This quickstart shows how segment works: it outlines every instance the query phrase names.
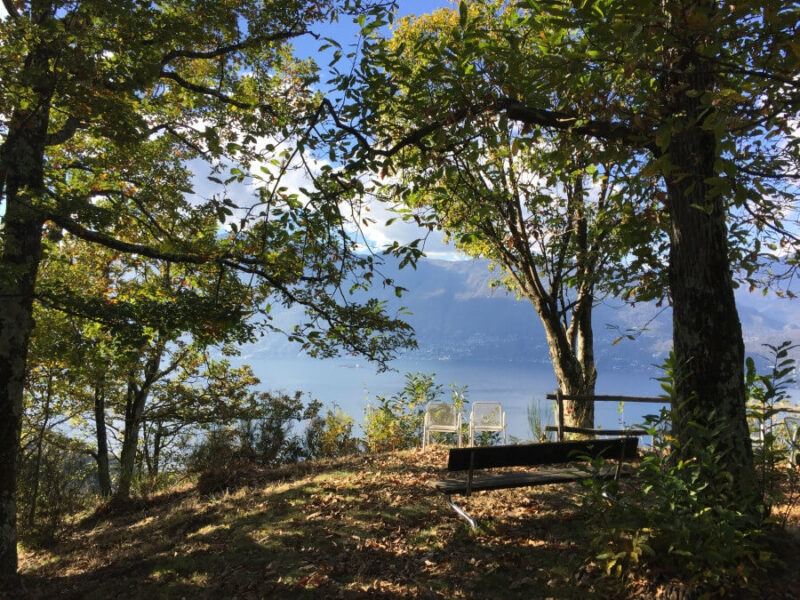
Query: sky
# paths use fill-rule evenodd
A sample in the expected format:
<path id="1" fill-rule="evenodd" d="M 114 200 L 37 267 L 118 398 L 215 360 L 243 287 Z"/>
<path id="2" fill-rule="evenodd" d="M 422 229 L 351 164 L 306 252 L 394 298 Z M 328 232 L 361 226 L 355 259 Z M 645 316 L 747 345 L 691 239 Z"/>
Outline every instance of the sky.
<path id="1" fill-rule="evenodd" d="M 447 260 L 459 260 L 467 257 L 446 244 L 438 232 L 429 234 L 412 223 L 404 222 L 399 219 L 390 227 L 385 226 L 386 221 L 394 216 L 387 207 L 377 202 L 370 203 L 368 216 L 376 222 L 362 231 L 367 243 L 375 249 L 379 250 L 396 240 L 402 243 L 408 243 L 415 239 L 425 237 L 425 252 L 431 258 Z M 317 32 L 321 35 L 337 40 L 347 53 L 350 46 L 356 42 L 359 29 L 358 25 L 350 17 L 342 17 L 339 22 L 329 25 Z M 295 42 L 297 56 L 304 58 L 313 58 L 323 71 L 321 79 L 325 79 L 324 69 L 330 60 L 330 50 L 327 55 L 318 51 L 323 42 L 308 35 Z M 414 14 L 419 15 L 449 4 L 446 0 L 399 0 L 398 17 Z M 220 191 L 219 187 L 207 180 L 208 170 L 199 161 L 194 164 L 196 194 L 201 197 L 208 197 Z M 298 172 L 289 175 L 285 182 L 286 187 L 297 190 L 301 187 L 310 187 L 309 181 Z M 244 202 L 246 196 L 252 194 L 252 189 L 245 186 L 234 186 L 226 191 Z M 6 18 L 7 12 L 0 2 L 0 18 Z M 0 205 L 0 217 L 4 211 L 4 207 Z"/>
<path id="2" fill-rule="evenodd" d="M 395 241 L 405 245 L 416 239 L 424 239 L 424 251 L 429 258 L 444 260 L 464 260 L 468 257 L 444 242 L 442 233 L 420 229 L 416 224 L 397 219 L 388 228 L 385 223 L 393 217 L 398 217 L 386 205 L 374 200 L 368 203 L 368 212 L 362 215 L 372 218 L 375 222 L 363 228 L 360 233 L 373 250 L 379 251 Z M 313 58 L 320 68 L 320 77 L 323 82 L 327 79 L 326 70 L 332 54 L 332 48 L 321 53 L 318 48 L 326 42 L 308 36 L 294 40 L 295 54 L 301 58 Z M 317 31 L 320 35 L 334 39 L 340 43 L 346 54 L 358 40 L 359 27 L 354 20 L 344 16 L 340 21 Z M 449 3 L 426 0 L 400 0 L 397 16 L 420 15 Z M 199 161 L 195 163 L 195 188 L 198 196 L 207 197 L 221 191 L 217 185 L 207 180 L 204 166 Z M 294 191 L 302 187 L 311 188 L 311 182 L 299 168 L 283 178 L 281 184 Z M 238 203 L 245 203 L 256 186 L 235 186 L 229 186 L 226 192 Z M 346 62 L 343 58 L 339 67 L 344 69 Z M 253 165 L 255 172 L 263 165 Z M 312 161 L 321 166 L 323 161 Z M 319 87 L 324 92 L 324 84 Z M 385 33 L 390 33 L 388 26 Z"/>
<path id="3" fill-rule="evenodd" d="M 395 241 L 406 244 L 416 239 L 424 238 L 424 251 L 429 258 L 444 260 L 462 260 L 468 257 L 444 242 L 441 232 L 430 232 L 421 229 L 412 222 L 404 222 L 399 218 L 389 227 L 385 226 L 386 221 L 398 215 L 392 213 L 388 207 L 379 202 L 375 201 L 370 203 L 368 216 L 376 221 L 362 231 L 371 247 L 378 249 L 383 248 Z M 351 19 L 344 17 L 339 22 L 332 25 L 322 32 L 324 36 L 334 39 L 340 43 L 346 53 L 357 40 L 359 26 Z M 398 8 L 396 18 L 412 15 L 421 15 L 452 3 L 445 0 L 398 0 Z M 330 60 L 319 54 L 318 49 L 321 43 L 309 36 L 295 44 L 298 56 L 314 58 L 323 71 Z M 390 35 L 390 27 L 385 27 L 384 31 L 386 35 Z"/>

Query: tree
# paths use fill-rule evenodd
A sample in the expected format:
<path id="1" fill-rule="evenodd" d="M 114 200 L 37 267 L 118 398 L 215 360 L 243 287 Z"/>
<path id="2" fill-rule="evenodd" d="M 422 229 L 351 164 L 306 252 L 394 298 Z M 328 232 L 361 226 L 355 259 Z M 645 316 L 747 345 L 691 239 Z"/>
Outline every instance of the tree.
<path id="1" fill-rule="evenodd" d="M 597 374 L 594 357 L 592 318 L 593 304 L 617 281 L 622 265 L 630 272 L 634 263 L 643 260 L 627 250 L 637 232 L 629 224 L 653 214 L 653 200 L 624 181 L 625 159 L 599 144 L 561 134 L 525 134 L 504 116 L 485 114 L 472 119 L 470 135 L 449 145 L 417 151 L 409 149 L 396 158 L 397 173 L 383 191 L 414 211 L 409 216 L 432 228 L 444 229 L 465 253 L 491 259 L 506 272 L 503 282 L 508 288 L 530 301 L 542 322 L 559 389 L 570 395 L 594 395 Z M 391 47 L 413 46 L 416 40 L 438 30 L 457 24 L 457 14 L 448 13 L 425 16 L 396 28 Z M 567 426 L 589 428 L 594 427 L 594 406 L 591 402 L 567 401 Z M 638 252 L 648 254 L 648 263 L 665 248 L 655 235 Z M 408 52 L 406 69 L 426 69 L 425 57 Z M 396 78 L 395 85 L 401 90 L 392 102 L 419 102 Z M 386 110 L 383 118 L 391 122 L 397 114 Z M 424 102 L 416 109 L 425 110 Z"/>
<path id="2" fill-rule="evenodd" d="M 22 514 L 26 527 L 34 529 L 38 511 L 43 470 L 43 462 L 46 458 L 49 439 L 57 436 L 56 429 L 80 417 L 83 408 L 79 399 L 79 388 L 71 371 L 78 348 L 68 342 L 73 339 L 74 330 L 62 315 L 43 314 L 37 315 L 42 325 L 41 334 L 32 340 L 30 351 L 32 359 L 25 381 L 26 408 L 24 414 L 20 443 L 20 465 L 30 464 L 27 474 L 28 498 Z"/>
<path id="3" fill-rule="evenodd" d="M 185 360 L 175 376 L 154 386 L 149 403 L 142 417 L 142 444 L 139 452 L 141 460 L 147 467 L 147 476 L 156 481 L 163 467 L 172 462 L 166 454 L 171 451 L 175 454 L 188 438 L 197 436 L 205 429 L 252 418 L 257 411 L 257 393 L 253 390 L 259 382 L 248 365 L 234 369 L 227 359 L 212 359 L 207 351 L 193 352 L 190 360 Z"/>
<path id="4" fill-rule="evenodd" d="M 83 405 L 94 407 L 98 471 L 102 494 L 110 494 L 106 410 L 124 423 L 115 500 L 125 500 L 129 494 L 148 402 L 155 387 L 178 373 L 193 372 L 199 369 L 209 346 L 221 345 L 249 339 L 254 325 L 245 315 L 254 313 L 260 300 L 259 289 L 244 282 L 233 271 L 220 272 L 211 265 L 186 265 L 126 255 L 84 242 L 68 234 L 56 243 L 48 241 L 36 292 L 42 304 L 51 310 L 71 313 L 70 324 L 75 333 L 62 344 L 62 352 L 74 358 L 69 364 L 71 379 L 83 382 Z M 194 229 L 213 235 L 216 219 L 198 214 L 194 220 Z M 159 207 L 154 207 L 148 214 L 159 215 Z"/>
<path id="5" fill-rule="evenodd" d="M 409 344 L 407 325 L 386 315 L 377 299 L 355 304 L 347 292 L 371 266 L 372 258 L 359 256 L 337 203 L 313 191 L 293 193 L 278 183 L 299 152 L 276 150 L 277 142 L 287 141 L 289 149 L 302 136 L 320 101 L 309 87 L 315 78 L 313 64 L 293 59 L 287 41 L 308 34 L 310 25 L 334 18 L 341 7 L 314 0 L 162 3 L 54 0 L 2 1 L 8 16 L 0 22 L 0 135 L 0 196 L 4 208 L 0 245 L 0 578 L 13 578 L 16 571 L 15 480 L 26 361 L 43 235 L 49 222 L 53 237 L 65 232 L 123 253 L 175 263 L 212 265 L 220 272 L 237 270 L 260 280 L 278 303 L 303 305 L 309 312 L 309 321 L 291 334 L 313 353 L 327 355 L 343 347 L 384 361 L 398 345 Z M 223 192 L 208 199 L 190 198 L 193 188 L 187 164 L 191 159 L 204 160 L 215 168 L 214 178 L 222 184 L 245 180 L 251 163 L 277 161 L 275 171 L 266 170 L 255 186 L 255 202 L 236 203 Z M 228 226 L 224 238 L 191 228 L 198 210 L 216 216 Z M 120 224 L 136 222 L 148 231 L 148 238 L 130 236 Z M 370 2 L 343 3 L 357 12 Z M 352 192 L 339 194 L 337 202 L 354 198 Z"/>
<path id="6" fill-rule="evenodd" d="M 636 169 L 629 174 L 654 189 L 660 200 L 659 220 L 667 225 L 670 243 L 668 266 L 655 279 L 666 280 L 673 311 L 673 340 L 677 360 L 673 425 L 677 456 L 691 459 L 712 443 L 719 463 L 703 476 L 721 484 L 707 489 L 731 507 L 753 507 L 756 496 L 753 462 L 745 414 L 744 345 L 734 299 L 732 262 L 749 280 L 758 269 L 761 236 L 770 229 L 795 257 L 796 240 L 781 222 L 794 201 L 793 186 L 797 183 L 798 141 L 791 131 L 799 100 L 796 6 L 781 1 L 726 4 L 704 0 L 673 0 L 661 3 L 598 0 L 583 3 L 505 2 L 460 3 L 457 23 L 394 51 L 385 43 L 375 42 L 359 75 L 363 84 L 362 113 L 349 116 L 345 131 L 361 149 L 350 168 L 365 167 L 389 173 L 412 146 L 424 154 L 471 139 L 475 120 L 486 114 L 502 116 L 530 132 L 565 132 L 572 139 L 589 137 L 628 153 Z M 391 127 L 381 123 L 377 115 L 390 106 L 396 112 Z M 403 53 L 424 58 L 425 69 L 408 68 L 416 62 Z M 718 439 L 709 440 L 698 431 L 725 431 Z M 777 220 L 769 215 L 778 206 L 781 210 Z"/>

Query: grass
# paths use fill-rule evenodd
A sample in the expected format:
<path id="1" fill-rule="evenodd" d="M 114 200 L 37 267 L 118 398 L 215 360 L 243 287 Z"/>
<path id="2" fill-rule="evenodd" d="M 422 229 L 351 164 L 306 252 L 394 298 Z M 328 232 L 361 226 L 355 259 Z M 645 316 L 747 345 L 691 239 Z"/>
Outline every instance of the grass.
<path id="1" fill-rule="evenodd" d="M 93 514 L 75 522 L 61 543 L 47 550 L 22 550 L 21 567 L 25 589 L 21 598 L 155 599 L 254 598 L 604 598 L 625 597 L 621 591 L 581 568 L 588 551 L 588 538 L 577 507 L 580 489 L 576 484 L 491 492 L 475 495 L 462 503 L 481 525 L 474 533 L 449 508 L 440 496 L 429 492 L 424 481 L 442 476 L 447 450 L 435 447 L 427 452 L 413 451 L 355 457 L 263 472 L 249 478 L 245 487 L 208 496 L 200 495 L 190 483 L 133 504 L 123 511 Z M 799 590 L 800 582 L 789 573 L 770 580 L 774 590 Z M 800 557 L 795 544 L 787 559 L 795 561 Z M 796 529 L 800 514 L 790 519 Z"/>

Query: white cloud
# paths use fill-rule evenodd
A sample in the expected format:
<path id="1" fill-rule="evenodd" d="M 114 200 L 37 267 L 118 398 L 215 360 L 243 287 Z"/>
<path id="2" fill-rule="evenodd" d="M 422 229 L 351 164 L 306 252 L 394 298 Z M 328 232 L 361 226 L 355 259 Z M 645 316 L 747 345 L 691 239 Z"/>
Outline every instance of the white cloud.
<path id="1" fill-rule="evenodd" d="M 362 247 L 379 253 L 396 241 L 402 245 L 421 238 L 421 247 L 429 258 L 452 261 L 468 259 L 466 255 L 446 243 L 442 232 L 420 227 L 413 221 L 405 221 L 386 204 L 374 198 L 365 199 L 358 209 L 359 213 L 353 213 L 351 207 L 343 203 L 341 209 L 351 222 L 352 232 L 361 238 Z M 204 161 L 196 160 L 190 166 L 195 174 L 194 179 L 195 197 L 205 199 L 215 196 L 231 198 L 239 208 L 228 221 L 235 221 L 243 217 L 258 201 L 258 189 L 266 184 L 275 185 L 267 180 L 270 176 L 262 172 L 262 168 L 274 176 L 280 173 L 280 166 L 262 161 L 254 162 L 249 166 L 254 177 L 246 178 L 242 183 L 234 182 L 223 186 L 208 179 L 210 168 Z M 328 162 L 306 155 L 302 158 L 296 155 L 281 177 L 279 184 L 289 194 L 302 195 L 301 188 L 312 190 L 315 185 L 308 170 L 318 174 Z M 288 147 L 284 144 L 276 144 L 275 150 L 271 154 L 276 157 Z M 265 140 L 261 146 L 262 151 L 272 141 Z M 227 175 L 221 174 L 218 178 L 225 181 Z M 259 173 L 263 175 L 264 181 L 258 178 Z M 387 224 L 394 217 L 394 222 Z"/>

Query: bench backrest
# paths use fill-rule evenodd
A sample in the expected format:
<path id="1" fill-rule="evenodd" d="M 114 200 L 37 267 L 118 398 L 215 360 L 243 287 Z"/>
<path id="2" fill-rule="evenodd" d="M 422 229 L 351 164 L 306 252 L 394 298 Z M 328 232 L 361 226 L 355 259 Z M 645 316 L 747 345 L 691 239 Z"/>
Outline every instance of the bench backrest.
<path id="1" fill-rule="evenodd" d="M 599 457 L 603 457 L 609 460 L 635 459 L 637 455 L 638 438 L 634 437 L 621 438 L 570 441 L 484 447 L 454 448 L 449 451 L 448 471 L 457 471 L 501 467 L 528 466 L 565 463 L 589 460 Z"/>

